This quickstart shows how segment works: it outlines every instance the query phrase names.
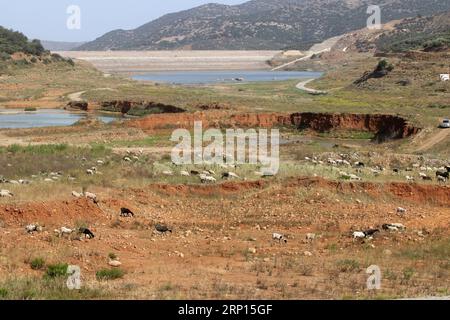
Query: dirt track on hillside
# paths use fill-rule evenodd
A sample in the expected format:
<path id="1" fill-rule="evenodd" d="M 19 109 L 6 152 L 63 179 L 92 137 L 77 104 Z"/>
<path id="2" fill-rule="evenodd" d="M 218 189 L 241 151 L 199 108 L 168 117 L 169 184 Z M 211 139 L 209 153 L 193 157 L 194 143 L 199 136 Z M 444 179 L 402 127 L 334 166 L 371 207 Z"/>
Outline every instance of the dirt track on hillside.
<path id="1" fill-rule="evenodd" d="M 440 131 L 439 132 L 423 142 L 416 150 L 416 152 L 422 152 L 432 148 L 434 146 L 442 142 L 446 139 L 450 139 L 450 129 L 440 129 Z"/>

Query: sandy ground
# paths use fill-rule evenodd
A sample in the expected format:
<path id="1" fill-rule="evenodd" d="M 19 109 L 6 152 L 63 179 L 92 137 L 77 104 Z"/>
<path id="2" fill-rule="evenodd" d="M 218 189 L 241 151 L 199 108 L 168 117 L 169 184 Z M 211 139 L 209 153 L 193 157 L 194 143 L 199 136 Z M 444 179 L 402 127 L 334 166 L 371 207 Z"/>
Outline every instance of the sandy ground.
<path id="1" fill-rule="evenodd" d="M 118 73 L 135 73 L 155 71 L 176 71 L 199 70 L 261 70 L 268 69 L 267 62 L 280 51 L 109 51 L 105 52 L 91 51 L 68 51 L 66 52 L 57 52 L 63 56 L 87 61 L 93 64 L 97 68 L 105 72 Z"/>

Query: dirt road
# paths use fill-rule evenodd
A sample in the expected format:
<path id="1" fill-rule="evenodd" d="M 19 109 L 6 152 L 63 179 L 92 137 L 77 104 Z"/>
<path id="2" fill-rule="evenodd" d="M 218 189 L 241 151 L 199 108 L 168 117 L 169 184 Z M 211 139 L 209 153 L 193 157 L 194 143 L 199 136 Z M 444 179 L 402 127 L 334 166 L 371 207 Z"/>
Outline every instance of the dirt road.
<path id="1" fill-rule="evenodd" d="M 286 67 L 301 61 L 308 60 L 314 55 L 330 51 L 331 49 L 341 37 L 342 36 L 339 36 L 337 37 L 330 38 L 321 43 L 317 44 L 313 46 L 307 51 L 305 56 L 279 66 L 272 69 L 272 71 L 282 70 Z"/>
<path id="2" fill-rule="evenodd" d="M 326 91 L 322 91 L 309 88 L 306 87 L 307 84 L 315 80 L 316 79 L 309 79 L 304 81 L 303 81 L 297 84 L 296 87 L 297 89 L 305 91 L 308 93 L 313 94 L 324 94 L 328 93 Z"/>
<path id="3" fill-rule="evenodd" d="M 417 150 L 416 148 L 416 152 L 420 152 L 425 151 L 429 149 L 448 138 L 450 138 L 450 129 L 441 129 L 438 133 L 434 135 L 423 143 Z"/>

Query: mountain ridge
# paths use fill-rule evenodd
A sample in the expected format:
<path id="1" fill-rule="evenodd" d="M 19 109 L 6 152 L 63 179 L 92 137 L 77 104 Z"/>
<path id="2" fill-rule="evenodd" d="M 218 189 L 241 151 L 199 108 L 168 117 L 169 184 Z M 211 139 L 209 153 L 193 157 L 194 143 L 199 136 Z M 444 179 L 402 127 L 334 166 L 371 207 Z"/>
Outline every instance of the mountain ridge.
<path id="1" fill-rule="evenodd" d="M 75 50 L 171 50 L 180 49 L 207 50 L 246 50 L 305 49 L 328 38 L 363 28 L 368 18 L 367 7 L 372 4 L 379 4 L 382 10 L 382 22 L 420 15 L 429 15 L 450 10 L 450 0 L 383 0 L 379 1 L 363 0 L 252 0 L 239 5 L 232 6 L 213 3 L 178 12 L 168 14 L 132 30 L 117 29 L 109 32 L 93 41 L 80 46 Z"/>

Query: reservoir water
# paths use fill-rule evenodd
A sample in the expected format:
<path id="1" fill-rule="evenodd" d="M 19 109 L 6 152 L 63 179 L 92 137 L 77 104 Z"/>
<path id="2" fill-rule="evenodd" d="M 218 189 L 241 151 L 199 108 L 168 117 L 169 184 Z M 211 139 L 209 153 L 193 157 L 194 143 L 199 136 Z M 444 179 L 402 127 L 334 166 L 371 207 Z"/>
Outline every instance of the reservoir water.
<path id="1" fill-rule="evenodd" d="M 22 110 L 12 109 L 0 109 L 0 129 L 11 128 L 9 129 L 18 128 L 30 128 L 41 127 L 64 126 L 72 125 L 81 119 L 86 118 L 86 114 L 80 113 L 75 113 L 59 109 L 38 109 L 37 111 L 27 112 Z M 95 115 L 96 118 L 106 123 L 108 123 L 118 118 L 111 116 Z"/>
<path id="2" fill-rule="evenodd" d="M 293 71 L 178 71 L 180 72 L 171 71 L 169 72 L 155 72 L 132 76 L 133 79 L 137 80 L 186 85 L 193 84 L 204 84 L 227 83 L 263 82 L 280 81 L 298 79 L 297 80 L 318 78 L 323 74 L 320 72 Z"/>

